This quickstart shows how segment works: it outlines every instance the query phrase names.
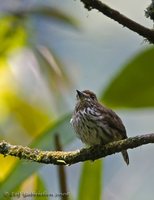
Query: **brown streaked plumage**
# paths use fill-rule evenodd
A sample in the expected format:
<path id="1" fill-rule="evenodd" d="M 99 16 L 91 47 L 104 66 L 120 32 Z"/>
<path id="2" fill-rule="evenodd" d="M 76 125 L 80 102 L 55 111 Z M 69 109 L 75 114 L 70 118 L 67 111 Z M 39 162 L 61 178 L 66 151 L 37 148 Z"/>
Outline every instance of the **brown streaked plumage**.
<path id="1" fill-rule="evenodd" d="M 127 138 L 126 130 L 123 124 L 123 123 L 117 114 L 112 110 L 99 103 L 95 94 L 89 90 L 85 90 L 81 92 L 77 90 L 77 101 L 73 115 L 71 121 L 77 135 L 81 140 L 84 143 L 91 146 L 93 145 L 102 144 L 106 144 L 110 142 Z M 128 166 L 129 162 L 129 159 L 127 151 L 122 151 L 122 154 L 124 159 Z"/>

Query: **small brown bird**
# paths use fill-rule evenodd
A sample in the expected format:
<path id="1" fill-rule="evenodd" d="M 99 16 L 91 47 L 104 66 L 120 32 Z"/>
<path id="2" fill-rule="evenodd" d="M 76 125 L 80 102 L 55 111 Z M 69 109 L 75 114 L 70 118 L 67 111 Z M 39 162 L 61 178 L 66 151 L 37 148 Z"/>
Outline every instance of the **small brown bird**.
<path id="1" fill-rule="evenodd" d="M 77 101 L 73 115 L 71 120 L 71 124 L 72 124 L 77 135 L 81 140 L 84 143 L 91 146 L 93 145 L 102 144 L 106 144 L 110 142 L 128 138 L 127 137 L 126 132 L 126 130 L 121 120 L 117 114 L 115 112 L 108 108 L 98 102 L 96 95 L 92 92 L 88 90 L 80 91 L 77 90 Z M 128 154 L 126 150 L 125 150 L 121 152 L 126 163 L 129 164 L 129 158 Z"/>

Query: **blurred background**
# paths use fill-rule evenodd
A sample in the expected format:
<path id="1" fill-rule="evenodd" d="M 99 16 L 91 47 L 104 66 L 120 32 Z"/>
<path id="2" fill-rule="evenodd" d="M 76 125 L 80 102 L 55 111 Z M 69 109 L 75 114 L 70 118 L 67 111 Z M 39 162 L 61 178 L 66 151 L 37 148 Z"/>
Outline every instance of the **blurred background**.
<path id="1" fill-rule="evenodd" d="M 58 135 L 63 150 L 75 150 L 85 146 L 77 138 L 69 122 L 75 103 L 75 90 L 89 89 L 95 92 L 101 101 L 115 110 L 122 119 L 126 127 L 128 136 L 134 136 L 153 132 L 154 128 L 154 77 L 154 65 L 153 61 L 154 49 L 146 40 L 96 11 L 87 11 L 80 1 L 42 0 L 1 0 L 0 13 L 0 138 L 12 144 L 19 144 L 46 150 L 56 150 L 57 146 L 55 136 Z M 154 170 L 154 149 L 153 145 L 146 145 L 129 151 L 130 159 L 130 165 L 126 166 L 120 154 L 112 155 L 94 162 L 87 162 L 65 167 L 65 189 L 67 194 L 63 199 L 84 199 L 141 200 L 153 200 Z M 23 199 L 22 193 L 36 193 L 43 192 L 50 195 L 45 196 L 41 199 L 48 199 L 63 198 L 55 196 L 62 193 L 60 188 L 61 180 L 57 166 L 34 163 L 0 155 L 0 199 Z M 150 28 L 154 27 L 151 21 L 145 17 L 144 11 L 151 2 L 140 0 L 129 2 L 107 0 L 106 3 L 132 19 Z M 37 199 L 38 197 L 30 197 L 26 199 Z M 18 197 L 16 192 L 21 192 Z"/>

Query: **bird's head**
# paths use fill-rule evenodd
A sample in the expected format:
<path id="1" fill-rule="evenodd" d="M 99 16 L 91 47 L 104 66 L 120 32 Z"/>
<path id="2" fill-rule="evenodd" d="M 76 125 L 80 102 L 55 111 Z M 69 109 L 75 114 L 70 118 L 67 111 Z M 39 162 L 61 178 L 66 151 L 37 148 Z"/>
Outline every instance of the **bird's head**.
<path id="1" fill-rule="evenodd" d="M 76 96 L 77 100 L 77 101 L 82 102 L 86 102 L 86 101 L 90 102 L 93 101 L 91 102 L 96 101 L 97 103 L 97 98 L 95 94 L 91 91 L 87 90 L 82 91 L 76 90 L 77 94 Z"/>

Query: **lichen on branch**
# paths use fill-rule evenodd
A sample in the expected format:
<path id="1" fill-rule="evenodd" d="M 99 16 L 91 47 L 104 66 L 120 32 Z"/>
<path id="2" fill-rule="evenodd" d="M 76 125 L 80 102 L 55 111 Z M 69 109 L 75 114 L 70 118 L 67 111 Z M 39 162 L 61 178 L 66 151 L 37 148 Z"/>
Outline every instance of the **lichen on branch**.
<path id="1" fill-rule="evenodd" d="M 145 144 L 154 143 L 154 133 L 150 133 L 152 134 L 140 135 L 135 137 L 131 137 L 123 140 L 113 142 L 102 146 L 103 145 L 98 145 L 92 146 L 88 148 L 84 148 L 80 150 L 66 152 L 62 151 L 42 151 L 38 149 L 32 149 L 28 147 L 24 147 L 20 145 L 13 145 L 8 143 L 4 141 L 0 142 L 0 154 L 2 154 L 5 156 L 12 156 L 20 158 L 18 159 L 23 159 L 30 160 L 35 162 L 47 164 L 64 165 L 69 165 L 74 164 L 79 162 L 83 162 L 87 160 L 94 160 L 105 157 L 112 154 L 120 152 L 123 150 L 135 148 Z"/>

